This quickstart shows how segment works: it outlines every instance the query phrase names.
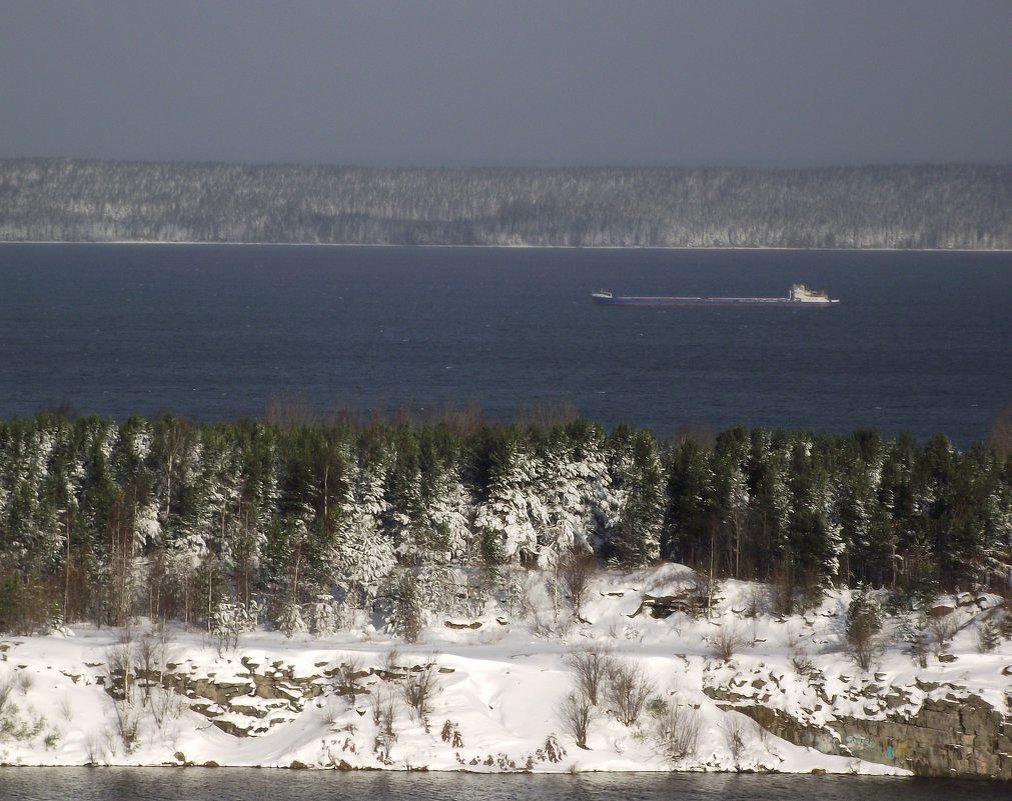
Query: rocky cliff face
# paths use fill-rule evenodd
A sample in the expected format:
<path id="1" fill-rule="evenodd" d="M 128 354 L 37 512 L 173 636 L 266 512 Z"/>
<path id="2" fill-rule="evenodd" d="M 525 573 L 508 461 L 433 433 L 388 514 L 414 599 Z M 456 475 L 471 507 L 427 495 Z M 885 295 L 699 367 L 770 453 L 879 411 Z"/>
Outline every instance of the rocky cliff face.
<path id="1" fill-rule="evenodd" d="M 1006 696 L 1005 709 L 997 709 L 979 696 L 956 684 L 915 683 L 913 687 L 881 686 L 871 682 L 853 685 L 844 699 L 861 703 L 864 715 L 858 716 L 835 705 L 840 696 L 827 694 L 823 677 L 812 677 L 811 685 L 821 701 L 807 706 L 802 702 L 793 713 L 784 709 L 790 705 L 773 675 L 768 683 L 760 678 L 751 685 L 759 694 L 742 694 L 726 687 L 704 684 L 704 691 L 722 707 L 748 715 L 765 730 L 792 743 L 830 754 L 843 755 L 908 769 L 920 776 L 968 776 L 1012 780 L 1012 688 Z"/>
<path id="2" fill-rule="evenodd" d="M 911 687 L 888 684 L 885 674 L 827 676 L 812 669 L 805 678 L 805 688 L 799 695 L 796 677 L 779 671 L 711 661 L 703 671 L 703 692 L 723 710 L 744 713 L 772 736 L 818 751 L 906 769 L 920 776 L 960 776 L 1012 780 L 1012 686 L 1005 696 L 1005 709 L 998 708 L 958 683 L 915 682 Z M 364 669 L 359 662 L 318 661 L 309 674 L 280 659 L 244 657 L 226 660 L 218 672 L 197 663 L 171 664 L 158 671 L 135 670 L 130 679 L 137 694 L 158 687 L 183 697 L 187 706 L 227 734 L 238 738 L 263 736 L 274 728 L 295 721 L 313 703 L 322 709 L 336 697 L 362 717 L 376 715 L 377 700 L 428 674 L 451 675 L 455 670 L 434 664 L 388 664 Z M 123 696 L 124 673 L 114 672 L 96 679 L 114 699 Z M 530 758 L 537 762 L 566 751 L 556 740 Z M 351 768 L 352 762 L 334 755 L 329 766 Z M 449 720 L 447 742 L 462 739 Z M 363 746 L 347 736 L 342 747 L 356 751 Z M 519 770 L 532 767 L 527 759 Z"/>

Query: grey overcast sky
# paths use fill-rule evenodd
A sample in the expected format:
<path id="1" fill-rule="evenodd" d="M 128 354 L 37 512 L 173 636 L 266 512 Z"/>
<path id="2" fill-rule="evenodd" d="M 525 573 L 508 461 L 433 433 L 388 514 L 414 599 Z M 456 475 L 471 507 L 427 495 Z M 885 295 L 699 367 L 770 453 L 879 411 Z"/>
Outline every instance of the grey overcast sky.
<path id="1" fill-rule="evenodd" d="M 901 162 L 1012 162 L 1012 0 L 361 0 L 1 0 L 0 12 L 0 157 L 58 156 L 119 159 L 326 163 L 380 166 L 494 165 L 525 166 L 718 164 L 772 166 Z"/>

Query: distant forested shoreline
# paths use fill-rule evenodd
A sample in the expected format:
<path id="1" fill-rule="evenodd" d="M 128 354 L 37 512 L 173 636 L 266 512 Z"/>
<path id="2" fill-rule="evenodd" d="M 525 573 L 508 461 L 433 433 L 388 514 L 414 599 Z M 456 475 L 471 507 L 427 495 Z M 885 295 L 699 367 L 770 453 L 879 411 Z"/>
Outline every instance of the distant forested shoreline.
<path id="1" fill-rule="evenodd" d="M 940 249 L 1012 249 L 1012 165 L 909 165 L 769 170 L 741 168 L 389 169 L 321 166 L 114 162 L 46 159 L 0 160 L 0 241 L 94 241 L 600 247 Z"/>
<path id="2" fill-rule="evenodd" d="M 542 424 L 492 425 L 463 413 L 426 423 L 392 420 L 305 422 L 289 419 L 202 424 L 171 416 L 121 421 L 46 413 L 30 419 L 0 421 L 0 631 L 17 632 L 82 620 L 121 626 L 135 614 L 207 625 L 224 610 L 243 609 L 267 625 L 283 627 L 382 603 L 393 617 L 434 597 L 510 591 L 510 575 L 532 567 L 556 571 L 561 590 L 597 565 L 630 568 L 671 560 L 691 565 L 713 582 L 727 577 L 771 582 L 778 611 L 787 614 L 830 587 L 867 585 L 887 588 L 902 607 L 927 603 L 939 592 L 982 587 L 1005 593 L 1012 564 L 1012 460 L 1006 440 L 959 451 L 941 434 L 922 444 L 908 435 L 886 440 L 870 429 L 846 436 L 738 427 L 704 438 L 656 439 L 649 431 L 622 425 L 609 431 L 581 418 Z M 473 586 L 453 586 L 460 568 L 468 569 Z"/>

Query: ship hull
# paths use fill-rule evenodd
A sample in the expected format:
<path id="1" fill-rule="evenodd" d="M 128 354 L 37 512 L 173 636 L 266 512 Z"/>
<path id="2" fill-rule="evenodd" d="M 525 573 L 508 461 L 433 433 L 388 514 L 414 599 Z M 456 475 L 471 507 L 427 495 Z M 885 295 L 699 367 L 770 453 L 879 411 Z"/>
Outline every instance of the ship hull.
<path id="1" fill-rule="evenodd" d="M 824 309 L 836 306 L 840 302 L 836 300 L 814 301 L 801 301 L 788 298 L 708 297 L 648 297 L 626 296 L 609 296 L 593 295 L 594 302 L 601 305 L 636 307 L 748 307 Z"/>

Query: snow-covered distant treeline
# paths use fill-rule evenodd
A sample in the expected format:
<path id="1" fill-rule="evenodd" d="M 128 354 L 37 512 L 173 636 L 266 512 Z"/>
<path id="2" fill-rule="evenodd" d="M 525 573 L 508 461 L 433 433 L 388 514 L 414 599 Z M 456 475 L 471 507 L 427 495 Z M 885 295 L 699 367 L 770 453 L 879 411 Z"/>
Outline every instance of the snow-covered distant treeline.
<path id="1" fill-rule="evenodd" d="M 1012 249 L 1012 166 L 926 165 L 774 170 L 735 168 L 416 169 L 107 162 L 30 159 L 0 161 L 0 241 L 149 241 L 576 246 Z"/>
<path id="2" fill-rule="evenodd" d="M 58 621 L 121 625 L 135 614 L 217 627 L 220 637 L 257 622 L 290 630 L 334 630 L 348 608 L 380 608 L 409 636 L 415 609 L 466 605 L 493 592 L 510 592 L 505 576 L 516 566 L 538 566 L 559 572 L 562 591 L 573 594 L 583 568 L 599 564 L 632 567 L 669 559 L 694 565 L 704 576 L 772 580 L 783 612 L 821 588 L 865 583 L 893 588 L 903 604 L 930 598 L 941 589 L 1004 586 L 1012 559 L 1012 460 L 980 444 L 961 454 L 940 434 L 922 446 L 908 436 L 885 441 L 872 431 L 845 436 L 735 428 L 703 446 L 691 438 L 659 442 L 647 431 L 621 426 L 611 431 L 579 419 L 547 427 L 491 426 L 455 417 L 441 423 L 283 424 L 249 421 L 212 425 L 171 417 L 117 422 L 91 417 L 74 420 L 50 414 L 0 423 L 0 631 L 27 631 Z M 470 567 L 473 584 L 461 585 L 450 568 Z"/>

